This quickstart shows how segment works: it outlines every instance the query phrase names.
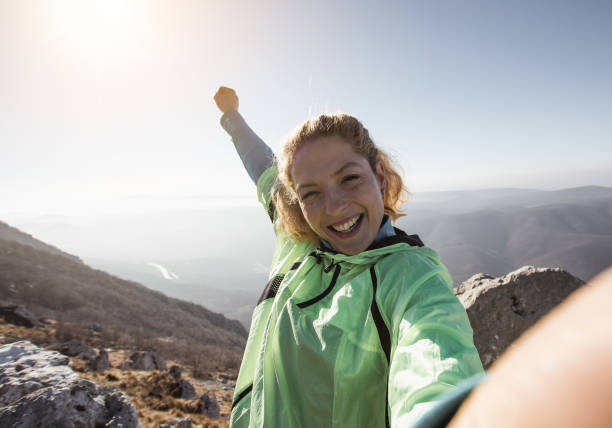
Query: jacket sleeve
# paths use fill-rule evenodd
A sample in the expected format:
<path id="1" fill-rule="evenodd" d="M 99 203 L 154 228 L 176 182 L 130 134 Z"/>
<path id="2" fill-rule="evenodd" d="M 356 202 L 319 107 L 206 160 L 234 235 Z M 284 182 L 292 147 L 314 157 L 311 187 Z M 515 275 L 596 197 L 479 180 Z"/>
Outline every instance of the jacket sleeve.
<path id="1" fill-rule="evenodd" d="M 387 275 L 386 281 L 394 281 L 393 286 L 386 287 L 388 291 L 383 298 L 384 315 L 390 327 L 391 350 L 390 355 L 388 390 L 389 419 L 391 427 L 410 427 L 415 425 L 437 402 L 442 393 L 453 388 L 465 380 L 484 371 L 479 356 L 473 342 L 473 333 L 465 310 L 452 291 L 452 282 L 446 268 L 440 265 L 425 268 L 410 265 L 408 269 L 396 269 L 392 275 Z"/>
<path id="2" fill-rule="evenodd" d="M 274 154 L 270 148 L 248 125 L 242 116 L 236 110 L 230 110 L 221 116 L 221 125 L 231 137 L 235 147 L 249 175 L 254 183 L 257 184 L 258 180 L 264 171 L 274 164 L 275 160 Z"/>

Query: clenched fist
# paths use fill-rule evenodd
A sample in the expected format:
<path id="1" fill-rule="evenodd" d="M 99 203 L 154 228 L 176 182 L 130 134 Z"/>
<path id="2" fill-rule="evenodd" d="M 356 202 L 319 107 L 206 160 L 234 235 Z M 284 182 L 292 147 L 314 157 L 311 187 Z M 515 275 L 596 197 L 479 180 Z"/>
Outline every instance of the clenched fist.
<path id="1" fill-rule="evenodd" d="M 214 95 L 214 99 L 217 105 L 221 112 L 225 113 L 230 110 L 238 110 L 239 102 L 238 97 L 233 89 L 226 87 L 221 86 Z"/>

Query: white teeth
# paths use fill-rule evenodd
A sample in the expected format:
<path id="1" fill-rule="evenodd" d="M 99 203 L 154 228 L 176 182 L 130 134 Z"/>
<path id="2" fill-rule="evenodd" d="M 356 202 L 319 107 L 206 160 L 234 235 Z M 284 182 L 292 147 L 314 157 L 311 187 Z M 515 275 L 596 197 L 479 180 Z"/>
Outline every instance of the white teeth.
<path id="1" fill-rule="evenodd" d="M 333 229 L 339 232 L 344 232 L 350 229 L 356 223 L 360 216 L 358 215 L 344 223 L 338 226 L 332 226 Z"/>

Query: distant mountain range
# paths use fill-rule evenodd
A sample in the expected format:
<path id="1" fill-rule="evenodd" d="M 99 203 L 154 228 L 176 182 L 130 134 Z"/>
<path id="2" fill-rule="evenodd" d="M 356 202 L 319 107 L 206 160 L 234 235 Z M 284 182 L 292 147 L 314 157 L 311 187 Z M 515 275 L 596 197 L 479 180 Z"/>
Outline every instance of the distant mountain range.
<path id="1" fill-rule="evenodd" d="M 266 268 L 270 262 L 274 246 L 274 237 L 268 217 L 261 207 L 250 206 L 192 211 L 164 212 L 76 219 L 58 218 L 27 219 L 14 222 L 16 226 L 82 258 L 86 263 L 124 278 L 136 281 L 168 295 L 198 303 L 238 320 L 248 326 L 252 309 L 267 279 Z M 456 285 L 480 271 L 497 277 L 525 265 L 561 267 L 584 280 L 588 280 L 612 263 L 612 188 L 589 186 L 554 191 L 519 189 L 500 189 L 421 193 L 413 194 L 406 206 L 406 216 L 398 220 L 396 226 L 410 233 L 418 233 L 426 244 L 438 251 L 453 277 Z M 167 279 L 156 265 L 161 266 L 179 278 Z"/>
<path id="2" fill-rule="evenodd" d="M 416 203 L 414 209 L 408 209 L 407 215 L 397 222 L 398 227 L 419 234 L 427 245 L 437 250 L 453 276 L 456 286 L 475 273 L 483 272 L 497 276 L 526 265 L 561 267 L 584 280 L 589 280 L 606 267 L 612 265 L 612 188 L 590 186 L 551 192 L 510 190 L 506 191 L 450 192 L 437 195 L 437 199 L 430 199 L 428 203 Z"/>

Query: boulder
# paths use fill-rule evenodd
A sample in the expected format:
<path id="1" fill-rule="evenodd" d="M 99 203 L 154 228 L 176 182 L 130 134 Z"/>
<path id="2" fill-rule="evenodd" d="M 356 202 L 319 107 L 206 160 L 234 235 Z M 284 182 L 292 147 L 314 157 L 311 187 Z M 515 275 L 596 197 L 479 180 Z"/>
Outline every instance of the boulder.
<path id="1" fill-rule="evenodd" d="M 37 318 L 29 312 L 21 305 L 2 303 L 0 301 L 0 314 L 5 320 L 8 323 L 29 328 L 42 326 L 43 324 L 39 322 Z"/>
<path id="2" fill-rule="evenodd" d="M 474 342 L 479 352 L 483 365 L 487 368 L 527 329 L 584 283 L 583 281 L 560 269 L 546 268 L 538 268 L 531 266 L 525 266 L 502 277 L 494 278 L 485 274 L 474 275 L 456 289 L 455 293 L 466 309 L 474 332 Z"/>
<path id="3" fill-rule="evenodd" d="M 196 393 L 195 389 L 192 384 L 188 381 L 184 379 L 177 379 L 178 384 L 177 393 L 175 394 L 176 398 L 187 399 L 191 399 L 195 397 Z"/>
<path id="4" fill-rule="evenodd" d="M 153 370 L 166 370 L 166 363 L 164 358 L 156 351 L 138 351 L 131 354 L 129 358 L 122 364 L 121 368 L 128 370 L 150 371 Z"/>
<path id="5" fill-rule="evenodd" d="M 0 346 L 0 418 L 2 426 L 19 427 L 39 426 L 58 427 L 94 427 L 101 426 L 130 428 L 139 426 L 137 413 L 126 395 L 116 388 L 108 386 L 102 387 L 81 378 L 72 371 L 68 357 L 57 352 L 42 349 L 26 341 Z"/>
<path id="6" fill-rule="evenodd" d="M 176 365 L 172 365 L 169 369 L 169 372 L 172 377 L 177 380 L 181 379 L 182 373 L 182 369 L 180 366 Z"/>
<path id="7" fill-rule="evenodd" d="M 89 361 L 95 359 L 97 355 L 95 350 L 85 343 L 75 339 L 70 340 L 70 341 L 62 343 L 52 345 L 50 348 L 70 357 L 79 357 Z"/>
<path id="8" fill-rule="evenodd" d="M 213 396 L 209 396 L 208 394 L 204 393 L 198 400 L 197 406 L 199 412 L 210 418 L 219 418 L 220 414 L 220 409 L 218 404 L 216 400 Z"/>
<path id="9" fill-rule="evenodd" d="M 92 371 L 102 371 L 107 370 L 111 368 L 109 360 L 109 356 L 107 351 L 105 349 L 101 348 L 95 358 L 89 361 L 89 366 Z"/>

